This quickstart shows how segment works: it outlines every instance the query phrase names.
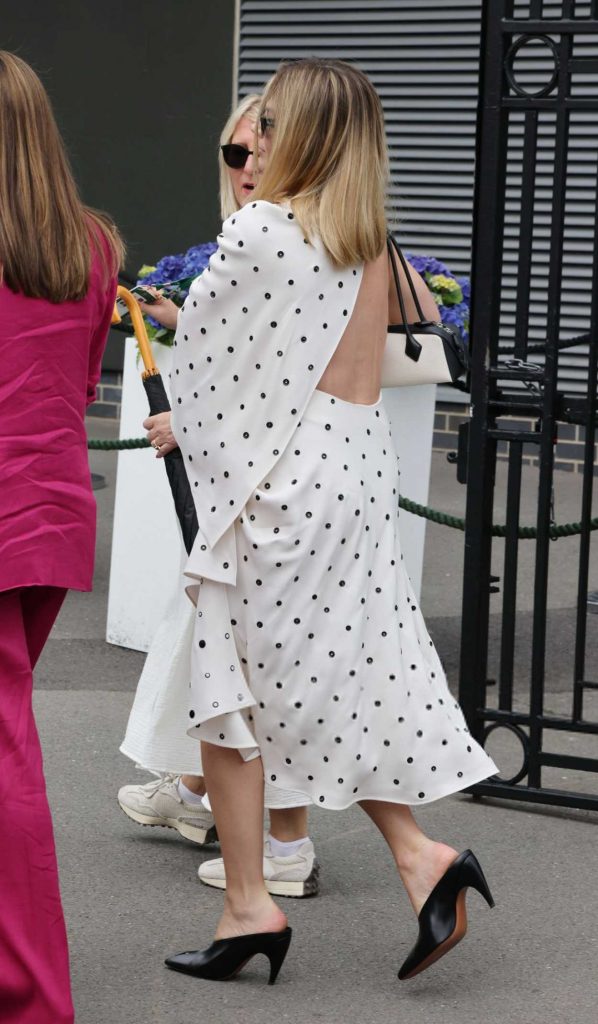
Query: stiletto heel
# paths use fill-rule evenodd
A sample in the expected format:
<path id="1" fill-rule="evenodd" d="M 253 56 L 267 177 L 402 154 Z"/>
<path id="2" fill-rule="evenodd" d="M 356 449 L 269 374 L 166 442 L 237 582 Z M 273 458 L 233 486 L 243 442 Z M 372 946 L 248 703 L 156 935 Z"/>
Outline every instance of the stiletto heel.
<path id="1" fill-rule="evenodd" d="M 465 897 L 467 888 L 475 888 L 492 908 L 495 904 L 481 866 L 472 851 L 466 849 L 452 863 L 429 895 L 418 916 L 419 928 L 418 940 L 398 972 L 399 979 L 404 980 L 414 977 L 438 960 L 457 944 L 465 935 L 467 928 Z"/>
<path id="2" fill-rule="evenodd" d="M 292 935 L 292 929 L 288 927 L 280 932 L 250 934 L 214 941 L 206 950 L 185 952 L 166 958 L 165 963 L 170 969 L 208 980 L 229 980 L 235 977 L 251 958 L 259 953 L 267 956 L 270 964 L 270 974 L 268 984 L 274 984 L 288 950 Z"/>
<path id="3" fill-rule="evenodd" d="M 278 940 L 272 943 L 269 949 L 265 951 L 270 963 L 270 974 L 268 984 L 272 986 L 275 982 L 286 956 L 291 940 L 291 929 L 287 928 L 284 932 L 280 933 Z"/>
<path id="4" fill-rule="evenodd" d="M 483 896 L 490 908 L 494 908 L 495 904 L 482 869 L 475 855 L 470 851 L 465 851 L 467 856 L 462 863 L 461 868 L 461 886 L 474 888 Z"/>

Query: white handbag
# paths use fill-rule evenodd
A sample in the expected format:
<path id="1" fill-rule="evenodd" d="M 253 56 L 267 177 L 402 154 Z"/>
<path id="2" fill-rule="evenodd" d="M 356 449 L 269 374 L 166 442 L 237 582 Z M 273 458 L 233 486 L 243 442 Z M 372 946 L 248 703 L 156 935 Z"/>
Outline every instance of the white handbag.
<path id="1" fill-rule="evenodd" d="M 403 323 L 389 325 L 383 358 L 381 384 L 383 388 L 429 384 L 453 383 L 468 370 L 468 352 L 457 326 L 425 320 L 407 263 L 397 243 L 389 232 L 387 243 Z M 419 322 L 408 324 L 396 260 L 395 251 L 405 273 L 419 318 Z"/>

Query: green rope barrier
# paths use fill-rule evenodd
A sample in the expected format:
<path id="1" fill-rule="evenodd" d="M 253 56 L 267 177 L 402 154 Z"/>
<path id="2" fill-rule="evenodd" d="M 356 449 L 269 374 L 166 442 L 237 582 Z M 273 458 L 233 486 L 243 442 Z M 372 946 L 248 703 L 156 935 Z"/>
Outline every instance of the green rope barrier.
<path id="1" fill-rule="evenodd" d="M 110 440 L 104 440 L 96 439 L 88 440 L 87 446 L 89 450 L 103 450 L 107 451 L 118 450 L 129 450 L 146 448 L 150 447 L 149 441 L 145 438 L 138 438 L 136 439 Z"/>
<path id="2" fill-rule="evenodd" d="M 440 525 L 463 531 L 465 530 L 465 519 L 442 512 L 417 503 L 401 496 L 399 500 L 399 507 L 406 511 Z M 88 449 L 108 451 L 129 450 L 148 448 L 150 444 L 145 437 L 135 439 L 111 440 L 92 439 L 87 442 Z M 550 537 L 555 540 L 564 537 L 573 536 L 582 533 L 582 524 L 578 522 L 551 526 L 549 530 Z M 534 527 L 518 527 L 518 539 L 536 539 L 538 530 Z M 492 535 L 498 537 L 505 537 L 507 533 L 506 525 L 499 524 L 492 527 Z M 590 520 L 589 529 L 593 531 L 598 530 L 598 517 Z"/>
<path id="3" fill-rule="evenodd" d="M 465 531 L 465 519 L 424 506 L 401 496 L 399 500 L 399 508 L 438 524 L 462 531 Z M 549 528 L 549 537 L 554 540 L 564 537 L 573 536 L 582 533 L 582 525 L 579 521 L 560 525 L 554 525 Z M 533 527 L 523 527 L 518 528 L 517 534 L 519 539 L 537 539 L 537 529 Z M 505 538 L 508 532 L 505 524 L 494 524 L 492 528 L 492 536 Z M 598 517 L 590 520 L 589 528 L 592 532 L 598 529 Z"/>

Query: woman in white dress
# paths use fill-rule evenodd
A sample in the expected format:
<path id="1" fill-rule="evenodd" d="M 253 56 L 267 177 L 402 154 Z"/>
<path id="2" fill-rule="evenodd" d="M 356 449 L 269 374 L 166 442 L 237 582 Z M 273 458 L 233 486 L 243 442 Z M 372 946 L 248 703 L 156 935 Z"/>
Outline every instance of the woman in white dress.
<path id="1" fill-rule="evenodd" d="M 269 956 L 273 983 L 292 937 L 286 918 L 263 886 L 261 829 L 264 784 L 297 794 L 297 801 L 337 810 L 358 802 L 386 838 L 419 921 L 419 938 L 398 976 L 411 978 L 449 950 L 465 933 L 464 888 L 474 885 L 491 904 L 489 889 L 475 856 L 428 839 L 416 824 L 411 808 L 465 788 L 497 772 L 494 763 L 471 737 L 426 630 L 403 565 L 397 529 L 398 471 L 380 391 L 381 363 L 389 318 L 399 320 L 389 288 L 385 207 L 388 164 L 381 103 L 368 78 L 342 61 L 309 59 L 283 64 L 266 89 L 259 121 L 260 176 L 250 203 L 226 221 L 208 269 L 193 285 L 179 317 L 173 365 L 173 430 L 184 456 L 196 504 L 199 533 L 186 568 L 188 591 L 196 606 L 189 706 L 189 732 L 202 740 L 202 759 L 226 868 L 227 892 L 215 940 L 207 949 L 174 955 L 165 962 L 174 969 L 209 979 L 232 977 L 256 952 Z M 436 308 L 421 280 L 416 283 L 431 320 Z"/>
<path id="2" fill-rule="evenodd" d="M 127 784 L 118 790 L 118 804 L 130 819 L 143 826 L 168 827 L 202 847 L 215 840 L 214 818 L 205 800 L 206 788 L 201 771 L 200 746 L 196 738 L 187 737 L 189 670 L 193 624 L 192 605 L 181 590 L 171 603 L 151 645 L 138 685 L 121 750 L 137 764 L 160 776 L 147 783 Z M 297 805 L 296 794 L 268 789 L 266 802 L 270 809 L 270 828 L 264 840 L 264 875 L 269 893 L 299 898 L 317 895 L 319 888 L 319 867 L 308 831 L 307 807 Z M 221 213 L 224 219 L 246 204 L 255 188 L 253 147 L 256 122 L 261 97 L 253 93 L 242 100 L 231 113 L 221 133 L 219 155 Z M 170 427 L 170 413 L 150 417 L 143 423 L 160 459 L 176 446 Z M 180 308 L 154 290 L 158 301 L 151 305 L 140 303 L 142 309 L 168 328 L 176 328 Z M 226 882 L 221 858 L 201 862 L 197 873 L 204 884 L 224 889 Z"/>

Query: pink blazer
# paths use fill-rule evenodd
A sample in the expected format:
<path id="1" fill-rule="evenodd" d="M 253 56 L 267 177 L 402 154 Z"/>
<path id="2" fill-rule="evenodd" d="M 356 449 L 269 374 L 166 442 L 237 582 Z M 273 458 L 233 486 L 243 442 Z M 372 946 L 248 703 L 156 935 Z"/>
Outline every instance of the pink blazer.
<path id="1" fill-rule="evenodd" d="M 96 508 L 91 486 L 84 421 L 85 409 L 93 401 L 115 300 L 116 279 L 106 279 L 100 259 L 94 254 L 88 291 L 84 299 L 57 304 L 13 293 L 7 286 L 0 285 L 0 591 L 23 586 L 45 585 L 82 590 L 91 590 L 95 547 Z"/>

